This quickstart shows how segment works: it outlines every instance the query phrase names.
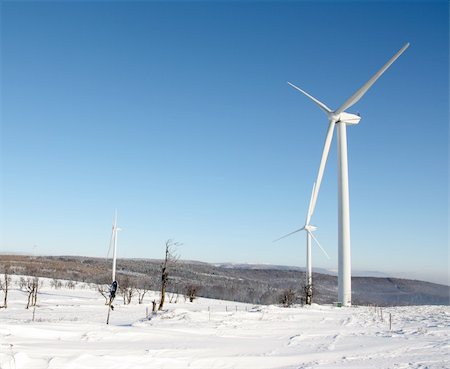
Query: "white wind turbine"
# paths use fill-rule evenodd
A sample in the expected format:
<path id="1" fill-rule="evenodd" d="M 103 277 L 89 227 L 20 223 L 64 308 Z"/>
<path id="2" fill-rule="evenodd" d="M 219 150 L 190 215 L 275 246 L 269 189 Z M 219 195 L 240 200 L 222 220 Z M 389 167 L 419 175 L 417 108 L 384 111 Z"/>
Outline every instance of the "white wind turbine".
<path id="1" fill-rule="evenodd" d="M 325 112 L 328 118 L 329 124 L 316 182 L 313 192 L 312 201 L 312 211 L 314 211 L 331 143 L 335 125 L 338 126 L 337 140 L 338 152 L 338 254 L 339 258 L 338 269 L 338 301 L 345 306 L 351 306 L 351 268 L 350 245 L 349 191 L 348 182 L 347 138 L 346 135 L 346 125 L 353 125 L 358 124 L 361 119 L 359 115 L 351 114 L 344 111 L 359 101 L 362 97 L 377 80 L 405 50 L 409 47 L 409 43 L 406 43 L 377 73 L 349 98 L 337 109 L 333 111 L 329 107 L 300 88 L 289 82 L 287 83 L 301 92 L 309 98 Z"/>
<path id="2" fill-rule="evenodd" d="M 289 236 L 301 231 L 306 231 L 306 291 L 306 304 L 312 304 L 312 260 L 311 240 L 312 238 L 328 259 L 330 257 L 317 239 L 312 233 L 318 228 L 315 226 L 310 224 L 311 218 L 314 212 L 313 201 L 314 197 L 316 194 L 315 190 L 316 184 L 314 183 L 311 195 L 310 201 L 306 218 L 304 226 L 296 230 L 273 241 L 275 242 Z"/>
<path id="3" fill-rule="evenodd" d="M 108 306 L 108 311 L 107 320 L 106 324 L 109 324 L 110 311 L 114 309 L 112 303 L 115 297 L 116 292 L 118 287 L 118 284 L 116 280 L 116 267 L 117 247 L 118 231 L 122 231 L 117 225 L 117 209 L 115 215 L 113 219 L 112 232 L 108 254 L 108 256 L 112 246 L 113 250 L 113 254 L 112 275 L 112 282 L 110 290 L 110 296 Z"/>

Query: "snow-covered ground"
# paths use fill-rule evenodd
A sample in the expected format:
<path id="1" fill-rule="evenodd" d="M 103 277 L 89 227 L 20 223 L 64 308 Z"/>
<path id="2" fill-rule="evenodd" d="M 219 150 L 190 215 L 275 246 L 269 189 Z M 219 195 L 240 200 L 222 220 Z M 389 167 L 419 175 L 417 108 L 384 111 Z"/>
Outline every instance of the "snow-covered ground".
<path id="1" fill-rule="evenodd" d="M 26 310 L 26 293 L 18 290 L 15 285 L 10 292 L 7 309 L 0 309 L 0 369 L 16 368 L 31 369 L 49 368 L 53 369 L 174 368 L 360 368 L 450 368 L 450 306 L 423 306 L 383 308 L 381 317 L 380 310 L 373 307 L 361 307 L 341 308 L 315 305 L 307 307 L 284 308 L 275 306 L 259 306 L 199 298 L 190 304 L 181 297 L 176 304 L 167 302 L 165 310 L 146 320 L 146 308 L 151 309 L 151 301 L 157 294 L 149 294 L 141 306 L 135 301 L 125 306 L 119 297 L 115 302 L 115 309 L 111 314 L 110 325 L 105 324 L 107 309 L 105 299 L 94 289 L 79 283 L 75 289 L 52 289 L 48 279 L 40 290 L 34 323 L 32 319 L 32 309 Z M 392 317 L 392 331 L 389 326 L 390 313 Z"/>

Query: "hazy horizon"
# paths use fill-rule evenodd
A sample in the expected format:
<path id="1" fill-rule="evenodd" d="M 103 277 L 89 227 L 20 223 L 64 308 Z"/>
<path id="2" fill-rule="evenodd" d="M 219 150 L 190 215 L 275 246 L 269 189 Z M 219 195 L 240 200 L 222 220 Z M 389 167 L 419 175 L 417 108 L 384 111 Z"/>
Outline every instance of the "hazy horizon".
<path id="1" fill-rule="evenodd" d="M 385 278 L 389 277 L 423 281 L 433 283 L 450 286 L 450 282 L 448 280 L 446 275 L 439 276 L 439 275 L 432 276 L 424 274 L 403 272 L 404 273 L 397 273 L 392 271 L 366 270 L 352 269 L 352 277 L 374 277 Z M 203 263 L 220 266 L 230 265 L 241 266 L 258 266 L 289 268 L 305 270 L 305 266 L 282 264 L 258 263 L 253 262 L 227 261 L 212 261 L 202 260 L 184 259 L 181 254 L 180 259 L 181 262 Z M 20 252 L 15 252 L 1 251 L 0 255 L 15 255 L 35 257 L 80 257 L 106 259 L 111 259 L 111 255 L 107 257 L 107 256 L 80 255 L 74 254 L 49 254 L 45 255 Z M 337 269 L 329 269 L 313 266 L 313 272 L 318 273 L 322 273 L 337 276 L 338 270 Z M 156 260 L 163 260 L 163 256 L 159 257 L 121 257 L 117 259 Z"/>

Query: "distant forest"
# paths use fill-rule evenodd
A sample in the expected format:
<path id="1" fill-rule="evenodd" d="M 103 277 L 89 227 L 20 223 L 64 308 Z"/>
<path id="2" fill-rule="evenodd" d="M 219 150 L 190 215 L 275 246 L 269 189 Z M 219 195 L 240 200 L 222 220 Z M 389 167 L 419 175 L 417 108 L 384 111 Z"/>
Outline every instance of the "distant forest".
<path id="1" fill-rule="evenodd" d="M 271 267 L 259 268 L 255 266 L 221 266 L 200 262 L 190 262 L 178 260 L 169 271 L 168 293 L 185 295 L 194 288 L 197 296 L 258 304 L 277 304 L 285 291 L 289 289 L 295 292 L 296 303 L 302 303 L 304 294 L 304 285 L 305 275 L 303 271 Z M 354 305 L 376 305 L 381 306 L 404 305 L 450 305 L 449 286 L 440 285 L 421 281 L 395 278 L 352 277 L 352 301 Z M 52 278 L 106 285 L 111 284 L 111 260 L 101 258 L 70 256 L 41 256 L 37 257 L 18 255 L 0 255 L 0 273 L 4 273 L 6 267 L 13 274 Z M 117 279 L 120 285 L 126 285 L 130 288 L 156 290 L 161 290 L 161 260 L 145 259 L 117 259 Z M 325 274 L 313 273 L 313 285 L 314 289 L 313 302 L 321 304 L 330 304 L 337 301 L 337 277 Z"/>

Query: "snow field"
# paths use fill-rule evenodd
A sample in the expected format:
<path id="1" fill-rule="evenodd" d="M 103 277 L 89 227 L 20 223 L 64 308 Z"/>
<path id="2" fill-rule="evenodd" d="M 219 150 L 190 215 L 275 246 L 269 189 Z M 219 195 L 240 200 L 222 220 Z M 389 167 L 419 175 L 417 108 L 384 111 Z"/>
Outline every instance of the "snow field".
<path id="1" fill-rule="evenodd" d="M 166 303 L 165 310 L 146 318 L 146 307 L 151 312 L 151 301 L 159 295 L 152 291 L 141 304 L 124 305 L 119 295 L 115 301 L 115 310 L 111 312 L 110 325 L 105 324 L 107 312 L 104 298 L 92 287 L 79 283 L 75 289 L 52 289 L 48 280 L 43 279 L 45 283 L 39 294 L 34 323 L 32 319 L 32 309 L 26 310 L 26 293 L 15 288 L 9 292 L 8 309 L 0 309 L 0 369 L 46 369 L 185 368 L 213 369 L 220 368 L 407 368 L 450 368 L 450 308 L 446 306 L 422 306 L 382 308 L 382 316 L 379 308 L 369 307 L 342 308 L 314 305 L 306 307 L 285 308 L 274 306 L 260 306 L 200 298 L 189 304 L 181 296 L 176 304 Z M 393 314 L 392 330 L 389 329 L 389 314 Z"/>

